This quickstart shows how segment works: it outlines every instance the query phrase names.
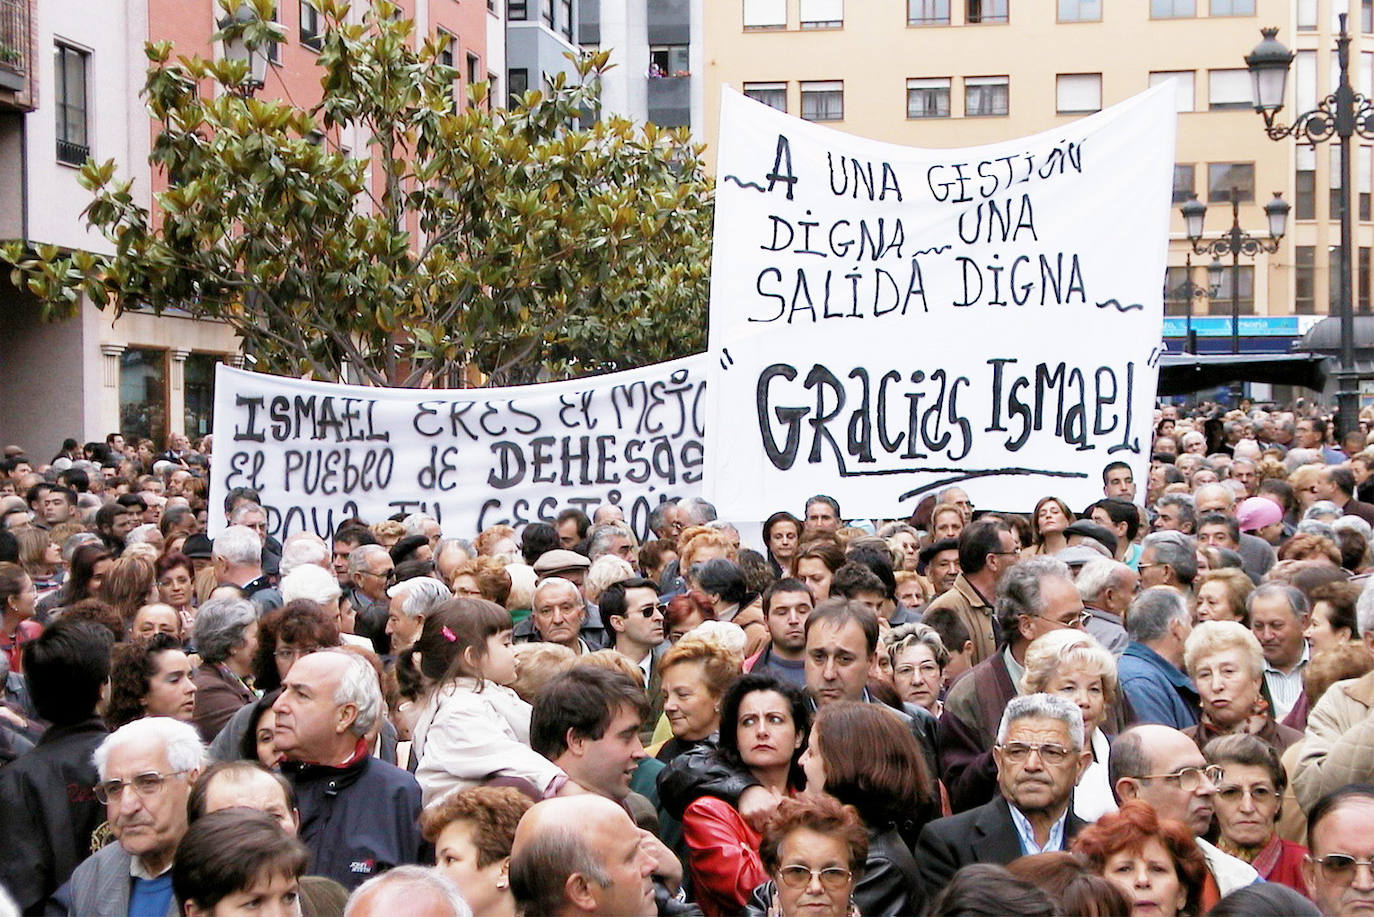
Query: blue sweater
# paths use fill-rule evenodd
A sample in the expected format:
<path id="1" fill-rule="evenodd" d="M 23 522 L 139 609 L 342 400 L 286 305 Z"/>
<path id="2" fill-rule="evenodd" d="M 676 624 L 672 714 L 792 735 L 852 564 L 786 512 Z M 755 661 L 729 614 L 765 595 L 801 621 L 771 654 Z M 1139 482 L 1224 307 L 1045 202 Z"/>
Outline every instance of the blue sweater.
<path id="1" fill-rule="evenodd" d="M 1118 662 L 1118 673 L 1121 689 L 1130 701 L 1138 723 L 1160 723 L 1181 730 L 1197 725 L 1199 718 L 1199 701 L 1197 692 L 1187 675 L 1157 653 L 1145 645 L 1132 641 L 1127 646 Z"/>

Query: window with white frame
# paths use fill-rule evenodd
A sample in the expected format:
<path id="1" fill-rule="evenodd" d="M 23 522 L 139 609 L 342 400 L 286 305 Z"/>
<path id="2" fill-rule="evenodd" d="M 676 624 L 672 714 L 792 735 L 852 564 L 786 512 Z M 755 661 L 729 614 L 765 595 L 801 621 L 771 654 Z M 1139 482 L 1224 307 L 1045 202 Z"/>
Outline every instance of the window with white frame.
<path id="1" fill-rule="evenodd" d="M 1296 0 L 1296 27 L 1298 31 L 1316 31 L 1318 18 L 1318 0 Z"/>
<path id="2" fill-rule="evenodd" d="M 60 162 L 72 165 L 82 165 L 90 155 L 89 136 L 88 76 L 91 53 L 59 42 L 55 47 L 54 95 L 56 102 L 56 158 Z"/>
<path id="3" fill-rule="evenodd" d="M 1255 15 L 1255 0 L 1210 0 L 1210 15 L 1214 17 L 1243 16 Z"/>
<path id="4" fill-rule="evenodd" d="M 299 7 L 299 36 L 301 45 L 318 51 L 322 48 L 323 36 L 323 25 L 319 11 L 310 0 L 300 0 Z"/>
<path id="5" fill-rule="evenodd" d="M 1150 10 L 1151 18 L 1161 19 L 1166 18 L 1190 18 L 1196 16 L 1196 0 L 1150 0 Z"/>
<path id="6" fill-rule="evenodd" d="M 1208 70 L 1209 90 L 1209 110 L 1217 110 L 1248 109 L 1253 107 L 1253 93 L 1251 76 L 1246 68 L 1230 69 Z"/>
<path id="7" fill-rule="evenodd" d="M 1004 24 L 1009 22 L 1008 0 L 967 0 L 966 22 L 970 24 L 989 23 L 1000 23 Z"/>
<path id="8" fill-rule="evenodd" d="M 951 78 L 912 78 L 907 80 L 907 118 L 913 119 L 950 117 Z"/>
<path id="9" fill-rule="evenodd" d="M 1099 111 L 1102 106 L 1102 75 L 1098 73 L 1087 73 L 1083 74 L 1059 74 L 1056 78 L 1056 111 L 1061 114 L 1085 113 Z"/>
<path id="10" fill-rule="evenodd" d="M 802 81 L 801 86 L 801 118 L 812 121 L 838 121 L 844 118 L 844 96 L 843 81 Z"/>
<path id="11" fill-rule="evenodd" d="M 744 84 L 743 91 L 746 96 L 780 111 L 787 112 L 787 82 L 754 82 Z"/>
<path id="12" fill-rule="evenodd" d="M 917 26 L 950 25 L 950 0 L 908 0 L 907 6 L 908 12 L 908 25 Z"/>
<path id="13" fill-rule="evenodd" d="M 759 29 L 785 29 L 787 24 L 787 0 L 743 0 L 743 26 L 746 30 Z"/>
<path id="14" fill-rule="evenodd" d="M 842 28 L 844 18 L 844 0 L 800 0 L 800 25 L 802 29 L 819 29 Z"/>
<path id="15" fill-rule="evenodd" d="M 1296 52 L 1293 69 L 1293 80 L 1294 102 L 1299 112 L 1311 111 L 1317 104 L 1317 67 L 1316 50 L 1301 50 Z"/>
<path id="16" fill-rule="evenodd" d="M 965 116 L 972 117 L 1005 116 L 1009 114 L 1009 76 L 987 76 L 985 77 L 968 77 L 964 78 L 965 96 Z"/>
<path id="17" fill-rule="evenodd" d="M 1176 112 L 1195 112 L 1195 72 L 1190 70 L 1184 71 L 1161 71 L 1151 72 L 1149 76 L 1149 85 L 1153 87 L 1165 84 L 1169 84 L 1174 87 Z"/>
<path id="18" fill-rule="evenodd" d="M 1316 179 L 1315 148 L 1310 145 L 1298 145 L 1295 149 L 1295 197 L 1293 209 L 1293 218 L 1300 220 L 1315 220 Z"/>
<path id="19" fill-rule="evenodd" d="M 1101 21 L 1102 15 L 1102 0 L 1058 0 L 1058 21 L 1063 22 L 1092 22 Z"/>

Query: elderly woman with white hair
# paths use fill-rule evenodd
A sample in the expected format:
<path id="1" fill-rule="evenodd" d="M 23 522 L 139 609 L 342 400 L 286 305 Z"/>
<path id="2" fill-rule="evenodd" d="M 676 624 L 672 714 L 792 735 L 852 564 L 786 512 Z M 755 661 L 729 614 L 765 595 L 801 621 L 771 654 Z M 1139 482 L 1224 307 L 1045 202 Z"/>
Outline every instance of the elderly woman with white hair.
<path id="1" fill-rule="evenodd" d="M 1020 687 L 1023 694 L 1048 694 L 1063 697 L 1075 703 L 1082 713 L 1086 745 L 1092 753 L 1092 762 L 1079 778 L 1073 804 L 1074 815 L 1090 823 L 1116 808 L 1107 771 L 1109 740 L 1102 726 L 1121 717 L 1112 715 L 1121 700 L 1116 658 L 1091 635 L 1077 629 L 1055 629 L 1045 633 L 1030 643 L 1026 650 Z"/>
<path id="2" fill-rule="evenodd" d="M 337 625 L 342 644 L 372 650 L 372 640 L 352 634 L 355 617 L 348 599 L 344 597 L 336 576 L 332 571 L 314 563 L 305 563 L 296 566 L 281 579 L 280 588 L 284 605 L 299 599 L 307 599 L 316 603 Z"/>
<path id="3" fill-rule="evenodd" d="M 1237 622 L 1213 620 L 1200 623 L 1186 641 L 1184 653 L 1185 669 L 1197 688 L 1201 702 L 1201 717 L 1199 725 L 1183 730 L 1202 749 L 1214 738 L 1235 733 L 1249 733 L 1270 744 L 1280 755 L 1288 746 L 1303 738 L 1303 733 L 1274 721 L 1269 702 L 1263 697 L 1264 675 L 1264 655 L 1258 640 L 1249 629 Z"/>
<path id="4" fill-rule="evenodd" d="M 239 709 L 257 699 L 246 683 L 252 672 L 252 662 L 257 649 L 258 616 L 254 605 L 246 599 L 226 598 L 207 601 L 196 616 L 193 639 L 202 660 L 192 677 L 196 690 L 193 723 L 205 741 L 210 742 Z"/>

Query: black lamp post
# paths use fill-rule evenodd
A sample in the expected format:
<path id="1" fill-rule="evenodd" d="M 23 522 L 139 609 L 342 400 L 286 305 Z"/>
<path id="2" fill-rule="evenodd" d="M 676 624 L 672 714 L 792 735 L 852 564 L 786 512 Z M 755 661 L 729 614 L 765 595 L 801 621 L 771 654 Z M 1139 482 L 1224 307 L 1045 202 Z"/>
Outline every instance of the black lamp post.
<path id="1" fill-rule="evenodd" d="M 1185 279 L 1176 287 L 1165 289 L 1165 299 L 1182 298 L 1186 303 L 1185 324 L 1185 352 L 1194 354 L 1198 351 L 1192 325 L 1193 299 L 1211 299 L 1217 288 L 1217 277 L 1212 275 L 1220 273 L 1220 262 L 1214 259 L 1209 270 L 1210 289 L 1194 284 L 1191 257 L 1191 252 L 1185 257 Z"/>
<path id="2" fill-rule="evenodd" d="M 1369 98 L 1355 92 L 1349 78 L 1349 47 L 1351 39 L 1346 30 L 1346 13 L 1339 16 L 1340 31 L 1336 45 L 1339 67 L 1339 82 L 1334 92 L 1322 99 L 1315 109 L 1297 115 L 1291 125 L 1275 125 L 1275 117 L 1283 105 L 1286 81 L 1293 53 L 1275 39 L 1279 29 L 1273 27 L 1261 29 L 1263 40 L 1244 58 L 1252 77 L 1255 110 L 1264 117 L 1267 137 L 1276 141 L 1291 136 L 1299 142 L 1313 144 L 1338 138 L 1341 158 L 1340 269 L 1339 299 L 1340 357 L 1337 378 L 1338 387 L 1339 429 L 1342 436 L 1358 427 L 1358 389 L 1354 358 L 1351 262 L 1353 239 L 1351 138 L 1357 134 L 1363 138 L 1374 139 L 1374 106 Z"/>
<path id="3" fill-rule="evenodd" d="M 1239 297 L 1240 255 L 1255 258 L 1262 252 L 1273 253 L 1278 250 L 1280 240 L 1285 233 L 1289 206 L 1277 192 L 1264 208 L 1268 222 L 1269 236 L 1267 240 L 1258 238 L 1243 230 L 1239 223 L 1239 190 L 1233 187 L 1230 195 L 1233 214 L 1233 225 L 1218 238 L 1207 242 L 1202 241 L 1203 227 L 1207 207 L 1193 195 L 1179 208 L 1185 223 L 1185 230 L 1194 253 L 1211 255 L 1215 261 L 1209 271 L 1215 284 L 1219 285 L 1221 273 L 1219 258 L 1230 256 L 1232 263 L 1231 288 L 1231 354 L 1239 354 L 1239 334 L 1240 302 Z M 1238 406 L 1242 388 L 1240 381 L 1233 384 L 1233 395 Z"/>

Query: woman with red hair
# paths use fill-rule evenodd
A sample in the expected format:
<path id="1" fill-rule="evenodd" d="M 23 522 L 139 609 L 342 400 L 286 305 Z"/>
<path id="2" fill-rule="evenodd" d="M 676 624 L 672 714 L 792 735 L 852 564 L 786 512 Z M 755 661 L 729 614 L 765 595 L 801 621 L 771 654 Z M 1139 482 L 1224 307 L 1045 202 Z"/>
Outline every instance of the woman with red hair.
<path id="1" fill-rule="evenodd" d="M 1181 823 L 1168 819 L 1159 819 L 1151 806 L 1139 800 L 1125 801 L 1118 812 L 1105 815 L 1096 823 L 1081 831 L 1074 842 L 1073 852 L 1086 857 L 1092 870 L 1119 885 L 1131 900 L 1133 917 L 1171 917 L 1204 914 L 1217 899 L 1215 888 L 1204 894 L 1208 876 L 1205 860 L 1190 831 Z"/>

